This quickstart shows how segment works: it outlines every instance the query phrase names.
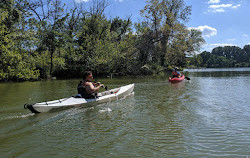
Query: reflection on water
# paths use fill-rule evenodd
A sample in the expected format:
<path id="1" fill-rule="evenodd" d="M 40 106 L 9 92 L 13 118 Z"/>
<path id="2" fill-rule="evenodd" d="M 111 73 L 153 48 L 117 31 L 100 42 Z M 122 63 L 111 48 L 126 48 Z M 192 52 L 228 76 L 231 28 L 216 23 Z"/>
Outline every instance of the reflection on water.
<path id="1" fill-rule="evenodd" d="M 240 69 L 212 69 L 184 70 L 185 75 L 191 78 L 190 82 L 186 81 L 175 84 L 168 84 L 168 76 L 128 77 L 98 80 L 113 88 L 135 82 L 135 94 L 124 99 L 91 107 L 80 107 L 33 115 L 28 111 L 23 109 L 23 104 L 30 102 L 37 102 L 67 97 L 75 94 L 78 80 L 58 80 L 37 82 L 5 83 L 0 83 L 0 147 L 1 157 L 43 157 L 245 157 L 249 156 L 250 137 L 249 133 L 250 129 L 250 97 L 250 69 L 244 67 L 244 71 Z"/>
<path id="2" fill-rule="evenodd" d="M 244 76 L 249 76 L 250 74 L 250 68 L 208 68 L 204 69 L 185 69 L 185 73 L 189 75 L 195 75 L 197 77 L 227 77 L 232 77 L 237 76 L 235 77 Z"/>

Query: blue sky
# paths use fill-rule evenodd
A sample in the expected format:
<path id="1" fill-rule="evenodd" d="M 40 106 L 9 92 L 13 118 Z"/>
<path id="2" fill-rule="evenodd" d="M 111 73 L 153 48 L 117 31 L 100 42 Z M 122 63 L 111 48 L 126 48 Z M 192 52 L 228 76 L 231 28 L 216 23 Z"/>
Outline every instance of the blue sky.
<path id="1" fill-rule="evenodd" d="M 189 21 L 186 25 L 187 27 L 201 30 L 206 43 L 202 48 L 201 51 L 207 50 L 211 52 L 214 47 L 223 46 L 238 46 L 242 48 L 249 43 L 250 46 L 250 0 L 184 0 L 186 5 L 192 5 L 192 14 Z M 127 18 L 131 16 L 133 23 L 139 21 L 143 18 L 140 15 L 140 10 L 143 9 L 146 4 L 146 0 L 106 0 L 109 4 L 106 10 L 106 15 L 111 18 L 118 16 L 121 18 Z M 83 3 L 86 7 L 92 0 L 73 0 L 78 3 Z"/>

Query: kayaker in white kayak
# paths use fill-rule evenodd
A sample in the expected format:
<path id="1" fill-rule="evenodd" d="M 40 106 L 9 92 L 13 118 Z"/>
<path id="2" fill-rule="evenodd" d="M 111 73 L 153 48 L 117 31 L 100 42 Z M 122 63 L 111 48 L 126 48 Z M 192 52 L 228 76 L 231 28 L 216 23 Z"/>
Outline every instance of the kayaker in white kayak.
<path id="1" fill-rule="evenodd" d="M 179 78 L 183 75 L 179 74 L 181 73 L 177 71 L 178 69 L 178 67 L 175 67 L 172 71 L 172 78 Z"/>
<path id="2" fill-rule="evenodd" d="M 79 83 L 77 88 L 78 92 L 78 94 L 80 94 L 82 98 L 89 99 L 96 98 L 97 96 L 98 90 L 99 92 L 100 87 L 104 87 L 104 85 L 99 82 L 95 83 L 91 82 L 93 81 L 93 76 L 91 71 L 86 71 L 83 76 L 83 80 Z"/>

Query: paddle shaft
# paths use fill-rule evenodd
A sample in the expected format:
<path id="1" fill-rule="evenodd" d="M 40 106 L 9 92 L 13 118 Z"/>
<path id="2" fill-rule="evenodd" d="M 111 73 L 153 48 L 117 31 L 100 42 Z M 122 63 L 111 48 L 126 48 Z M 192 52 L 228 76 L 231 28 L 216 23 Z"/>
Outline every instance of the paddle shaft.
<path id="1" fill-rule="evenodd" d="M 100 86 L 103 88 L 108 91 L 109 91 L 109 88 L 106 86 Z M 95 85 L 96 84 L 100 84 L 102 83 L 96 81 L 91 83 Z"/>

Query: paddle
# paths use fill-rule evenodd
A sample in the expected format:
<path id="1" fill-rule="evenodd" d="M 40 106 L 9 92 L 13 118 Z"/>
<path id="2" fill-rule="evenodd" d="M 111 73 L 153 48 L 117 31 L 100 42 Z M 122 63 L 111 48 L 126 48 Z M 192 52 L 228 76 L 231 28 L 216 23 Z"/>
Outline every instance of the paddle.
<path id="1" fill-rule="evenodd" d="M 107 91 L 111 93 L 109 94 L 113 94 L 115 92 L 110 91 L 108 87 L 106 86 L 101 86 Z"/>
<path id="2" fill-rule="evenodd" d="M 185 79 L 190 80 L 190 78 L 186 76 L 185 75 Z"/>
<path id="3" fill-rule="evenodd" d="M 106 86 L 102 86 L 105 90 L 109 91 L 109 88 Z"/>
<path id="4" fill-rule="evenodd" d="M 101 83 L 97 81 L 93 81 L 95 82 L 91 82 L 95 85 L 97 84 L 98 85 L 102 84 Z M 108 87 L 103 85 L 104 86 L 100 86 L 103 88 L 108 91 L 110 89 Z"/>
<path id="5" fill-rule="evenodd" d="M 113 93 L 113 92 L 109 90 L 110 89 L 106 86 L 100 86 L 103 88 L 107 91 L 109 91 L 112 95 Z M 92 83 L 94 84 L 102 84 L 100 82 L 96 81 L 94 82 Z"/>

